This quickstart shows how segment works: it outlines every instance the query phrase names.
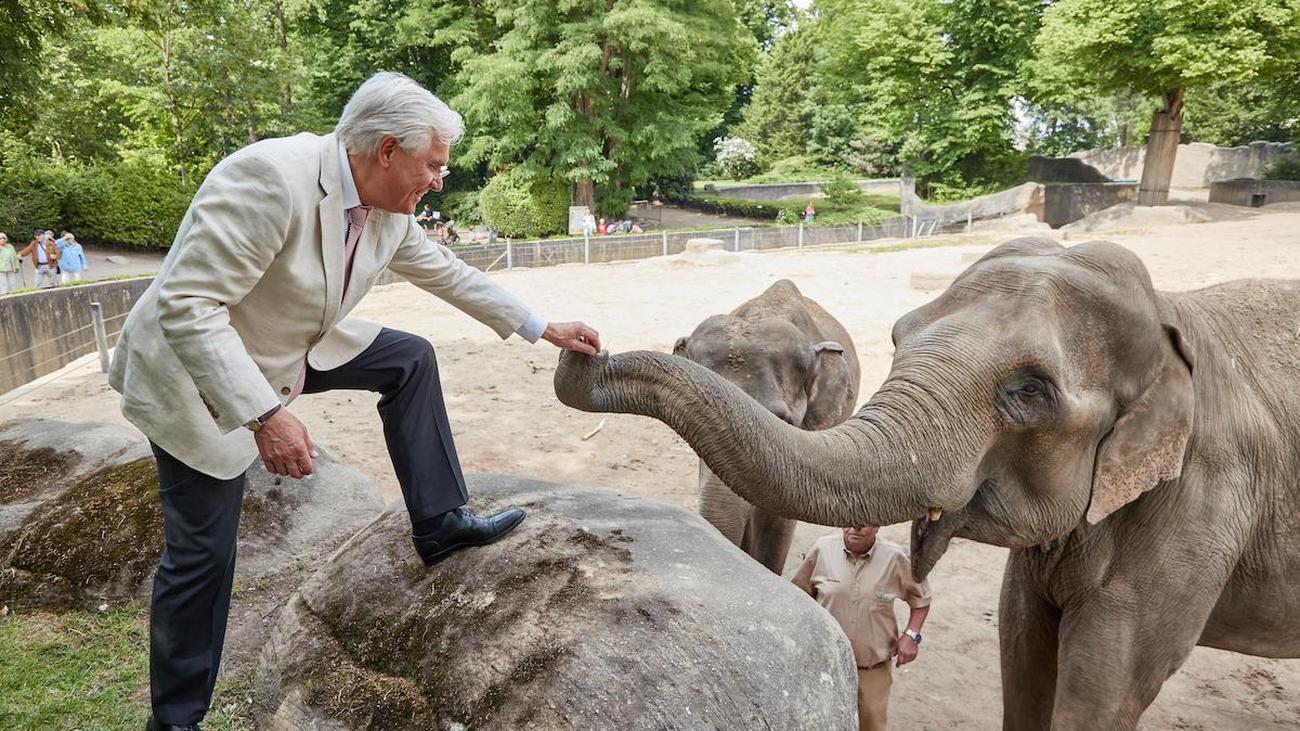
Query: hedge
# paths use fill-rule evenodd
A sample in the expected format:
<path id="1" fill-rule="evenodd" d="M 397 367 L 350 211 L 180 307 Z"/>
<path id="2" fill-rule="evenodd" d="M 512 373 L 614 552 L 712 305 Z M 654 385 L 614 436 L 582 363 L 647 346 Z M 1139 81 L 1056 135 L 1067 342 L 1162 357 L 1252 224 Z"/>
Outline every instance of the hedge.
<path id="1" fill-rule="evenodd" d="M 685 195 L 669 197 L 669 202 L 681 207 L 709 213 L 769 220 L 776 220 L 783 209 L 791 207 L 748 200 L 713 196 Z"/>
<path id="2" fill-rule="evenodd" d="M 569 196 L 568 185 L 562 181 L 550 178 L 531 176 L 516 168 L 493 176 L 478 195 L 484 224 L 495 227 L 501 235 L 519 238 L 534 238 L 565 231 L 567 227 Z"/>
<path id="3" fill-rule="evenodd" d="M 80 165 L 54 165 L 46 163 L 20 162 L 0 168 L 0 197 L 5 203 L 0 209 L 0 229 L 9 232 L 12 240 L 24 240 L 37 227 L 56 230 L 70 229 L 85 243 L 168 248 L 193 195 L 193 189 L 182 186 L 170 170 L 151 162 L 137 161 Z"/>

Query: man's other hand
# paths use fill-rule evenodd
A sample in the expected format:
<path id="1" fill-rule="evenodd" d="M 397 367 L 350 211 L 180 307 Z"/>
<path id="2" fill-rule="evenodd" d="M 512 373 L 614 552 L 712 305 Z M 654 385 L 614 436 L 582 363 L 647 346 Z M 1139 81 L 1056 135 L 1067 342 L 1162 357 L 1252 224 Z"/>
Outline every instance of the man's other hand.
<path id="1" fill-rule="evenodd" d="M 593 329 L 581 322 L 568 322 L 566 323 L 549 323 L 542 336 L 543 339 L 561 348 L 596 356 L 601 350 L 601 345 L 598 333 Z"/>
<path id="2" fill-rule="evenodd" d="M 900 667 L 915 660 L 919 648 L 911 638 L 904 634 L 898 638 L 895 651 L 896 661 L 896 666 Z"/>
<path id="3" fill-rule="evenodd" d="M 286 409 L 281 408 L 272 415 L 253 436 L 267 471 L 273 474 L 297 478 L 312 474 L 312 459 L 318 455 L 305 426 Z"/>

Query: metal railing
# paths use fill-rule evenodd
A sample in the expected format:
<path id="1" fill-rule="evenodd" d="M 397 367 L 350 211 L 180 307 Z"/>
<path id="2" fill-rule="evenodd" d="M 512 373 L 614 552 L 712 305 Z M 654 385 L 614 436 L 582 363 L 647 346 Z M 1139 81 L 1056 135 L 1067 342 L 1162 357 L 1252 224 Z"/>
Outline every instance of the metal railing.
<path id="1" fill-rule="evenodd" d="M 508 241 L 459 247 L 454 250 L 458 257 L 470 265 L 485 271 L 519 268 L 529 268 L 578 263 L 590 264 L 642 259 L 683 253 L 690 239 L 709 238 L 721 240 L 727 249 L 735 252 L 769 250 L 778 248 L 852 244 L 887 238 L 914 238 L 961 229 L 962 225 L 941 225 L 940 221 L 907 216 L 895 216 L 877 222 L 834 226 L 822 226 L 801 224 L 758 227 L 737 227 L 683 231 L 663 231 L 633 234 L 615 234 L 520 241 Z"/>

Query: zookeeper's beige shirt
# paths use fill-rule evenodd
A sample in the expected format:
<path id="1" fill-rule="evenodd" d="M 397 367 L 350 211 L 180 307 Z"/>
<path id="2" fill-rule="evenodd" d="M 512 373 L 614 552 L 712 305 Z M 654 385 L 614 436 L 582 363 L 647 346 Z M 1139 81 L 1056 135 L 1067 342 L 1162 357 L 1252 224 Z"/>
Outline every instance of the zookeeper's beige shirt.
<path id="1" fill-rule="evenodd" d="M 838 532 L 817 539 L 792 581 L 816 599 L 838 622 L 850 641 L 859 668 L 870 668 L 890 659 L 899 632 L 892 603 L 900 598 L 913 608 L 928 607 L 931 597 L 928 582 L 917 583 L 911 576 L 909 557 L 901 547 L 878 537 L 866 556 L 858 557 L 845 550 L 842 533 Z"/>

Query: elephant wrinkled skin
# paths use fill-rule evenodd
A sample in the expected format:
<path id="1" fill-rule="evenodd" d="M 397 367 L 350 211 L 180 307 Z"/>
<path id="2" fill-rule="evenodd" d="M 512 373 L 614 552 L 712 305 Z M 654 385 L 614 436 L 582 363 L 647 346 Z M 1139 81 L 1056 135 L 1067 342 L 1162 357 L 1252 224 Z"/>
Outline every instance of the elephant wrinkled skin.
<path id="1" fill-rule="evenodd" d="M 1116 244 L 1090 241 L 1067 249 L 1047 239 L 1023 238 L 1004 243 L 970 267 L 940 297 L 898 319 L 892 334 L 896 349 L 889 377 L 853 418 L 830 430 L 811 432 L 791 428 L 714 374 L 684 359 L 644 352 L 588 357 L 566 352 L 555 375 L 557 396 L 578 409 L 652 415 L 677 430 L 722 480 L 755 505 L 787 517 L 834 525 L 913 521 L 913 572 L 924 578 L 954 535 L 1010 548 L 999 610 L 1005 729 L 1130 729 L 1196 644 L 1271 657 L 1300 657 L 1300 398 L 1300 283 L 1243 279 L 1193 292 L 1157 293 L 1141 260 Z"/>
<path id="2" fill-rule="evenodd" d="M 859 362 L 849 334 L 837 320 L 814 301 L 802 295 L 794 283 L 783 279 L 726 315 L 715 315 L 703 321 L 689 337 L 678 338 L 673 353 L 703 365 L 738 386 L 750 397 L 788 423 L 806 430 L 828 429 L 848 419 L 855 409 L 860 381 Z M 781 574 L 797 522 L 753 506 L 726 486 L 701 462 L 699 469 L 700 514 L 734 544 L 775 573 Z"/>

